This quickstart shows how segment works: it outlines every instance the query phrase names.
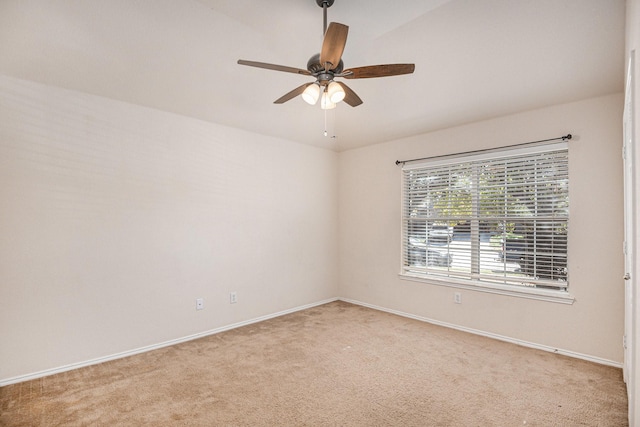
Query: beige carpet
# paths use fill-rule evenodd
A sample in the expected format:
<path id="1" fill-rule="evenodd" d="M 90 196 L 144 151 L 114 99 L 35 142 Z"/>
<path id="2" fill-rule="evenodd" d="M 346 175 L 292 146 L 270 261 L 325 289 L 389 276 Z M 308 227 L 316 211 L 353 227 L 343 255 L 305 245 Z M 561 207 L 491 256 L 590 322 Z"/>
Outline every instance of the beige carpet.
<path id="1" fill-rule="evenodd" d="M 205 338 L 123 359 L 27 382 L 0 388 L 0 424 L 14 426 L 97 425 L 262 426 L 627 426 L 627 401 L 621 370 L 472 335 L 341 302 L 336 302 Z"/>

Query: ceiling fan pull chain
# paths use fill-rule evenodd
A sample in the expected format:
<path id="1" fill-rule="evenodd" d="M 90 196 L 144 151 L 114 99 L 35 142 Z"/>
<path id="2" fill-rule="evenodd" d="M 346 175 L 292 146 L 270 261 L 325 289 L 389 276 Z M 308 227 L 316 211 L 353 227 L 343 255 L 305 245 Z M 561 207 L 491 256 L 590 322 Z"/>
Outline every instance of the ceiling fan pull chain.
<path id="1" fill-rule="evenodd" d="M 324 113 L 324 131 L 323 135 L 326 137 L 328 136 L 327 127 L 327 111 L 325 108 Z"/>

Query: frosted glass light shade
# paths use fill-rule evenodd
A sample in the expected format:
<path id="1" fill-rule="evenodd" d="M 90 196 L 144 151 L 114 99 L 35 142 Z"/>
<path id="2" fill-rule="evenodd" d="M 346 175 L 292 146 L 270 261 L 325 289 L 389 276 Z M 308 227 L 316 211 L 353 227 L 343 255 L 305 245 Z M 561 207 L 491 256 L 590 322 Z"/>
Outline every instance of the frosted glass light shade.
<path id="1" fill-rule="evenodd" d="M 322 93 L 321 102 L 321 109 L 327 110 L 328 109 L 334 109 L 337 105 L 331 101 L 329 96 L 328 95 L 327 91 L 326 91 Z"/>
<path id="2" fill-rule="evenodd" d="M 313 83 L 305 88 L 301 96 L 302 96 L 303 100 L 309 104 L 314 105 L 317 101 L 319 97 L 320 93 L 320 87 L 317 83 Z"/>
<path id="3" fill-rule="evenodd" d="M 345 92 L 341 85 L 333 80 L 328 86 L 327 91 L 330 101 L 335 104 L 343 100 L 345 96 Z"/>

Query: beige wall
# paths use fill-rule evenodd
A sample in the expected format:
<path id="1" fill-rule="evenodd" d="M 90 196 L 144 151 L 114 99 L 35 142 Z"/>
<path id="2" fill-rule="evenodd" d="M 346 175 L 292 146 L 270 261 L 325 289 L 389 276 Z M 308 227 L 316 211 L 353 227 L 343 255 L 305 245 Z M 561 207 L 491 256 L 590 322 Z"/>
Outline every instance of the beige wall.
<path id="1" fill-rule="evenodd" d="M 0 381 L 144 347 L 331 298 L 337 296 L 337 153 L 266 137 L 137 106 L 0 76 L 0 345 Z M 195 299 L 204 298 L 205 310 L 195 311 Z M 231 306 L 228 292 L 236 290 L 239 302 Z"/>
<path id="2" fill-rule="evenodd" d="M 337 154 L 323 150 L 132 105 L 0 76 L 0 338 L 0 381 L 45 371 L 150 346 L 339 296 L 449 324 L 563 350 L 613 363 L 622 363 L 623 301 L 621 243 L 622 200 L 621 141 L 622 95 L 613 95 L 491 120 Z M 570 249 L 570 290 L 577 300 L 572 306 L 464 290 L 462 305 L 453 305 L 453 289 L 399 279 L 400 171 L 394 160 L 478 149 L 558 136 L 570 132 L 576 136 L 570 143 L 571 202 Z M 195 311 L 195 298 L 205 298 L 205 310 Z M 239 304 L 229 305 L 229 291 L 238 292 Z"/>
<path id="3" fill-rule="evenodd" d="M 341 153 L 339 159 L 339 286 L 341 297 L 468 329 L 556 349 L 613 364 L 622 364 L 623 306 L 622 218 L 622 192 L 621 127 L 623 100 L 621 93 L 609 96 L 518 114 Z M 400 268 L 400 167 L 393 164 L 397 160 L 460 152 L 557 137 L 569 133 L 575 135 L 570 144 L 570 204 L 569 259 L 570 292 L 576 299 L 573 306 L 466 290 L 462 291 L 462 304 L 453 304 L 453 288 L 403 280 L 398 275 Z"/>
<path id="4" fill-rule="evenodd" d="M 631 52 L 635 51 L 634 72 L 634 80 L 635 86 L 632 91 L 635 111 L 633 118 L 633 126 L 634 130 L 631 150 L 635 169 L 635 174 L 630 185 L 634 186 L 635 200 L 632 201 L 634 226 L 634 235 L 628 245 L 634 256 L 635 264 L 630 272 L 631 280 L 628 285 L 635 289 L 634 299 L 628 306 L 633 325 L 627 333 L 632 336 L 630 349 L 628 381 L 630 425 L 637 425 L 637 421 L 640 417 L 640 394 L 638 390 L 640 382 L 640 326 L 638 312 L 640 305 L 640 294 L 637 290 L 640 276 L 640 264 L 638 260 L 640 236 L 640 193 L 639 195 L 640 185 L 638 178 L 638 169 L 640 165 L 640 148 L 637 143 L 640 139 L 640 125 L 639 121 L 640 109 L 639 103 L 640 97 L 640 0 L 627 0 L 626 7 L 626 29 L 625 52 L 626 56 L 625 67 L 626 71 L 630 61 Z"/>

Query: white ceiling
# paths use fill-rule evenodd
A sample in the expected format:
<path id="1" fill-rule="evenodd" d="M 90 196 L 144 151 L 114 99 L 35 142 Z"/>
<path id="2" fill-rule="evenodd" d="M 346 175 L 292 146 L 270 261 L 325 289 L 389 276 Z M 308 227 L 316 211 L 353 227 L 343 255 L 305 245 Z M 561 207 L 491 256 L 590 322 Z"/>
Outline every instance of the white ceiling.
<path id="1" fill-rule="evenodd" d="M 328 19 L 350 25 L 344 56 L 345 68 L 411 61 L 417 65 L 413 75 L 345 81 L 365 102 L 354 109 L 343 103 L 327 114 L 328 130 L 335 138 L 324 137 L 325 115 L 318 105 L 309 106 L 298 97 L 280 106 L 272 103 L 283 94 L 312 79 L 308 77 L 237 65 L 238 58 L 304 68 L 309 57 L 319 51 L 322 41 L 322 10 L 314 0 L 0 0 L 0 73 L 194 117 L 204 120 L 340 151 L 511 113 L 623 91 L 625 0 L 337 0 L 328 11 Z"/>

